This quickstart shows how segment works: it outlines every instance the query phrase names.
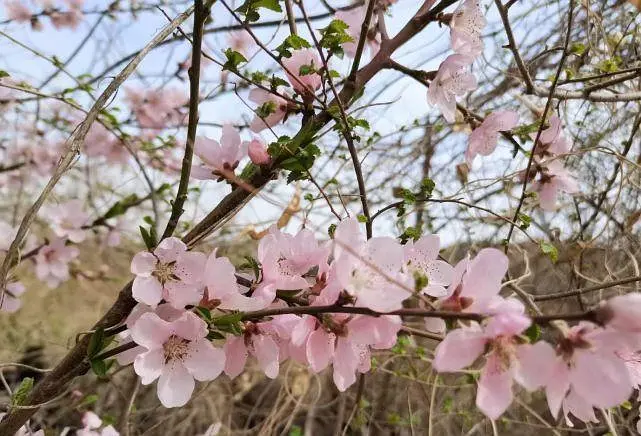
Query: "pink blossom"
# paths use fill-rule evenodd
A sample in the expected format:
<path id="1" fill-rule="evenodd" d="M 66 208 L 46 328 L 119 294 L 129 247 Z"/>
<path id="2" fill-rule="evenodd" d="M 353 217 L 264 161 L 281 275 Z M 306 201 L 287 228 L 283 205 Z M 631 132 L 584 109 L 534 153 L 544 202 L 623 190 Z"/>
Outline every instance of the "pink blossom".
<path id="1" fill-rule="evenodd" d="M 59 30 L 66 27 L 71 29 L 75 31 L 83 18 L 83 14 L 81 10 L 73 8 L 63 12 L 53 11 L 49 13 L 49 17 L 54 27 Z"/>
<path id="2" fill-rule="evenodd" d="M 119 434 L 112 425 L 104 426 L 100 431 L 96 430 L 102 426 L 103 422 L 98 415 L 90 411 L 88 411 L 83 414 L 82 420 L 83 428 L 76 431 L 76 436 L 119 436 Z"/>
<path id="3" fill-rule="evenodd" d="M 502 313 L 492 319 L 484 326 L 474 323 L 449 332 L 441 343 L 436 347 L 433 368 L 440 372 L 449 372 L 458 371 L 471 365 L 488 349 L 479 381 L 476 400 L 477 407 L 489 418 L 496 419 L 507 409 L 513 400 L 512 385 L 513 379 L 530 391 L 547 383 L 549 376 L 549 365 L 540 365 L 554 360 L 554 349 L 543 340 L 532 345 L 520 343 L 518 337 L 529 325 L 531 321 L 525 316 L 523 304 L 509 303 L 509 311 L 505 306 Z"/>
<path id="4" fill-rule="evenodd" d="M 227 38 L 227 43 L 231 49 L 241 54 L 246 57 L 248 56 L 248 49 L 255 44 L 254 40 L 248 32 L 244 30 L 240 30 L 229 32 Z"/>
<path id="5" fill-rule="evenodd" d="M 287 113 L 288 107 L 288 102 L 284 98 L 259 88 L 251 90 L 249 94 L 249 100 L 259 105 L 258 108 L 259 109 L 251 123 L 250 128 L 254 133 L 258 133 L 266 128 L 270 128 L 276 125 L 284 119 Z M 262 117 L 258 113 L 266 115 Z"/>
<path id="6" fill-rule="evenodd" d="M 248 145 L 248 154 L 252 162 L 256 165 L 267 165 L 271 163 L 271 158 L 264 143 L 260 139 L 254 138 Z"/>
<path id="7" fill-rule="evenodd" d="M 176 88 L 169 88 L 144 90 L 131 88 L 125 88 L 125 98 L 128 102 L 141 128 L 158 129 L 166 128 L 169 125 L 176 124 L 181 120 L 183 116 L 180 109 L 188 101 L 184 92 Z"/>
<path id="8" fill-rule="evenodd" d="M 195 387 L 194 379 L 201 381 L 213 380 L 220 374 L 225 366 L 225 352 L 214 347 L 206 337 L 208 333 L 207 324 L 192 312 L 186 312 L 179 318 L 169 323 L 154 313 L 145 313 L 136 321 L 131 330 L 131 335 L 134 341 L 148 350 L 138 355 L 134 362 L 134 370 L 141 378 L 141 384 L 147 385 L 158 379 L 157 394 L 160 401 L 165 407 L 180 407 L 187 403 Z"/>
<path id="9" fill-rule="evenodd" d="M 233 126 L 226 124 L 223 128 L 222 136 L 220 142 L 204 137 L 200 137 L 196 139 L 195 148 L 195 153 L 202 161 L 203 165 L 193 167 L 191 175 L 197 179 L 203 180 L 224 178 L 228 178 L 237 166 L 246 153 L 246 144 L 241 142 L 240 136 L 238 132 Z"/>
<path id="10" fill-rule="evenodd" d="M 554 155 L 563 154 L 569 152 L 570 146 L 563 133 L 561 119 L 556 115 L 554 115 L 549 118 L 549 127 L 541 132 L 539 139 L 539 143 L 536 149 L 536 154 L 543 155 Z M 534 140 L 536 139 L 536 131 L 529 136 Z"/>
<path id="11" fill-rule="evenodd" d="M 348 25 L 347 32 L 353 41 L 343 43 L 343 48 L 346 54 L 350 57 L 354 57 L 356 52 L 363 22 L 364 22 L 366 14 L 366 5 L 348 10 L 343 10 L 336 12 L 335 19 L 341 20 Z M 373 32 L 368 32 L 366 44 L 367 43 L 371 51 L 371 56 L 374 56 L 378 51 L 380 47 L 380 36 L 376 33 L 369 35 Z"/>
<path id="12" fill-rule="evenodd" d="M 91 127 L 85 139 L 85 152 L 88 157 L 96 157 L 100 156 L 105 157 L 106 161 L 110 163 L 127 163 L 129 158 L 129 154 L 123 143 L 112 133 L 101 124 L 96 122 Z"/>
<path id="13" fill-rule="evenodd" d="M 414 286 L 414 281 L 417 275 L 427 278 L 427 285 L 419 291 L 434 297 L 442 297 L 448 294 L 446 288 L 451 282 L 453 277 L 454 271 L 453 267 L 446 262 L 438 259 L 440 243 L 440 238 L 436 235 L 429 235 L 421 237 L 417 242 L 409 241 L 404 247 L 404 255 L 403 268 L 408 273 L 411 286 Z"/>
<path id="14" fill-rule="evenodd" d="M 582 322 L 567 331 L 564 339 L 560 342 L 557 357 L 552 361 L 549 379 L 546 384 L 546 392 L 548 404 L 551 414 L 556 418 L 562 405 L 567 419 L 567 414 L 571 413 L 578 418 L 585 421 L 594 421 L 593 407 L 608 409 L 626 401 L 632 392 L 632 383 L 626 364 L 616 353 L 623 345 L 619 335 L 586 322 Z"/>
<path id="15" fill-rule="evenodd" d="M 540 179 L 533 183 L 532 188 L 534 191 L 538 192 L 540 205 L 543 210 L 552 211 L 556 209 L 556 204 L 557 198 L 560 192 L 564 192 L 568 194 L 578 193 L 579 189 L 577 182 L 568 170 L 564 168 L 563 164 L 556 159 L 551 161 L 545 161 L 540 163 L 541 171 Z"/>
<path id="16" fill-rule="evenodd" d="M 78 199 L 74 199 L 62 204 L 53 207 L 49 210 L 48 217 L 50 220 L 52 229 L 56 235 L 61 238 L 67 238 L 71 241 L 77 243 L 84 241 L 86 237 L 86 231 L 82 228 L 88 221 L 89 216 L 84 210 L 84 205 L 82 201 Z"/>
<path id="17" fill-rule="evenodd" d="M 624 332 L 628 332 L 641 333 L 641 293 L 633 292 L 628 294 L 616 296 L 604 302 L 597 310 L 597 316 L 601 322 L 611 328 Z"/>
<path id="18" fill-rule="evenodd" d="M 309 94 L 313 95 L 316 90 L 320 88 L 322 80 L 320 75 L 316 72 L 322 67 L 321 62 L 319 57 L 315 50 L 311 49 L 294 50 L 290 58 L 283 58 L 282 63 L 285 68 L 288 79 L 295 90 L 302 95 Z M 302 74 L 301 71 L 305 67 L 311 69 L 312 74 Z"/>
<path id="19" fill-rule="evenodd" d="M 337 227 L 334 235 L 335 251 L 335 260 L 332 265 L 333 270 L 340 285 L 355 301 L 355 306 L 366 307 L 379 312 L 386 312 L 400 309 L 404 300 L 410 297 L 410 292 L 404 286 L 404 278 L 401 274 L 401 269 L 403 258 L 403 248 L 396 240 L 386 237 L 375 237 L 363 242 L 355 217 L 342 221 Z"/>
<path id="20" fill-rule="evenodd" d="M 213 250 L 209 256 L 205 265 L 203 281 L 206 287 L 205 296 L 207 303 L 215 302 L 220 309 L 248 311 L 257 310 L 268 306 L 271 301 L 265 301 L 258 298 L 251 298 L 242 294 L 237 282 L 234 266 L 227 257 L 217 257 L 216 252 L 218 250 Z"/>
<path id="21" fill-rule="evenodd" d="M 305 344 L 307 361 L 312 372 L 319 372 L 326 368 L 329 364 L 333 364 L 333 377 L 335 384 L 340 391 L 344 391 L 356 381 L 356 372 L 368 372 L 370 368 L 370 348 L 385 349 L 391 348 L 396 342 L 397 334 L 401 325 L 401 319 L 396 316 L 383 316 L 379 317 L 361 316 L 352 317 L 339 315 L 331 316 L 325 316 L 321 325 L 314 317 L 304 317 L 294 329 L 291 340 L 295 344 Z"/>
<path id="22" fill-rule="evenodd" d="M 518 123 L 519 117 L 518 113 L 511 111 L 498 111 L 492 113 L 486 117 L 482 124 L 473 131 L 469 138 L 469 145 L 465 155 L 467 164 L 471 166 L 474 160 L 477 155 L 487 156 L 494 152 L 498 141 L 499 132 L 504 131 L 508 131 L 514 128 Z"/>
<path id="23" fill-rule="evenodd" d="M 136 275 L 132 289 L 132 295 L 135 300 L 148 305 L 154 307 L 163 299 L 176 308 L 181 309 L 190 304 L 195 304 L 200 301 L 202 294 L 201 290 L 203 271 L 206 260 L 204 253 L 186 251 L 187 247 L 179 238 L 171 237 L 162 241 L 152 253 L 145 251 L 136 254 L 131 263 L 131 272 Z"/>
<path id="24" fill-rule="evenodd" d="M 287 321 L 298 318 L 294 316 L 277 316 L 271 321 L 256 323 L 249 322 L 245 323 L 244 334 L 239 337 L 233 336 L 228 338 L 224 346 L 225 353 L 227 357 L 225 369 L 225 373 L 232 379 L 238 376 L 243 370 L 246 364 L 247 358 L 251 355 L 255 357 L 259 366 L 266 376 L 273 379 L 278 376 L 281 361 L 288 357 L 286 345 L 291 333 L 286 328 L 287 323 L 283 324 L 283 320 Z"/>
<path id="25" fill-rule="evenodd" d="M 450 28 L 451 40 L 452 48 L 456 53 L 473 57 L 479 56 L 483 50 L 483 45 L 481 33 L 487 22 L 481 10 L 479 0 L 464 0 L 457 8 L 454 12 L 449 24 Z"/>
<path id="26" fill-rule="evenodd" d="M 262 266 L 263 283 L 272 285 L 277 289 L 288 290 L 307 289 L 310 285 L 303 276 L 316 266 L 320 268 L 319 274 L 327 269 L 327 259 L 329 252 L 327 248 L 319 246 L 318 242 L 311 231 L 304 229 L 294 235 L 281 232 L 276 226 L 271 226 L 268 235 L 261 239 L 258 249 L 258 259 Z"/>
<path id="27" fill-rule="evenodd" d="M 104 244 L 108 247 L 115 247 L 120 245 L 121 241 L 121 233 L 123 230 L 124 220 L 119 220 L 114 224 L 110 224 L 106 236 L 105 234 Z"/>
<path id="28" fill-rule="evenodd" d="M 158 305 L 155 309 L 139 302 L 130 313 L 125 322 L 127 330 L 119 334 L 118 342 L 124 344 L 132 342 L 131 334 L 131 330 L 137 320 L 145 313 L 154 313 L 165 321 L 170 322 L 179 318 L 184 314 L 184 309 L 177 309 L 166 303 Z M 116 357 L 120 366 L 128 365 L 134 362 L 136 356 L 146 351 L 144 347 L 139 345 L 120 353 Z"/>
<path id="29" fill-rule="evenodd" d="M 63 282 L 69 279 L 69 268 L 68 264 L 79 255 L 79 250 L 75 247 L 66 245 L 66 240 L 61 238 L 57 238 L 41 248 L 38 252 L 35 258 L 36 264 L 35 272 L 38 279 L 46 283 L 50 289 L 56 288 Z"/>
<path id="30" fill-rule="evenodd" d="M 428 91 L 428 102 L 432 105 L 438 106 L 447 122 L 454 122 L 456 110 L 456 96 L 460 96 L 477 88 L 477 82 L 475 76 L 468 70 L 472 62 L 472 58 L 459 54 L 454 54 L 447 57 L 441 64 L 435 77 L 430 84 Z"/>
<path id="31" fill-rule="evenodd" d="M 6 0 L 5 3 L 7 18 L 19 22 L 30 22 L 32 15 L 32 13 L 28 7 L 24 3 L 24 1 L 18 0 Z"/>
<path id="32" fill-rule="evenodd" d="M 438 304 L 444 310 L 488 313 L 500 292 L 502 280 L 508 268 L 508 259 L 502 251 L 492 248 L 486 248 L 479 251 L 475 259 L 466 258 L 459 262 L 454 269 L 453 280 L 448 289 L 449 296 Z"/>
<path id="33" fill-rule="evenodd" d="M 22 304 L 21 300 L 18 298 L 26 291 L 25 287 L 22 283 L 18 282 L 11 282 L 6 285 L 5 291 L 0 306 L 0 312 L 13 313 L 19 310 Z"/>

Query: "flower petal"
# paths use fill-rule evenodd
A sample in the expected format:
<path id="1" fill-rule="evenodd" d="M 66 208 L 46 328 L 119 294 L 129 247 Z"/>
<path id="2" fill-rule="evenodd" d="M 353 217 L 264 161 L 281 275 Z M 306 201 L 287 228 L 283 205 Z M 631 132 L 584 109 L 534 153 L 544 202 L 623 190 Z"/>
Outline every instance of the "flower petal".
<path id="1" fill-rule="evenodd" d="M 224 351 L 214 347 L 213 344 L 206 339 L 191 343 L 188 357 L 183 360 L 183 364 L 196 380 L 201 381 L 214 380 L 223 370 L 225 366 L 225 355 Z"/>
<path id="2" fill-rule="evenodd" d="M 160 401 L 167 408 L 183 406 L 188 402 L 193 392 L 195 385 L 194 378 L 180 362 L 174 361 L 164 367 L 157 384 L 157 394 Z"/>

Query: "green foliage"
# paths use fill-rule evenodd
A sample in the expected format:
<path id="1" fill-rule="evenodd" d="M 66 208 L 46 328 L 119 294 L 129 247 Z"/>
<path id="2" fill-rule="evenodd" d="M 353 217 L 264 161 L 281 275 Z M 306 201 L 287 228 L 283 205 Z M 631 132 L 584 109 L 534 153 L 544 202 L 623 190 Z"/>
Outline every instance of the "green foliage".
<path id="1" fill-rule="evenodd" d="M 25 377 L 21 382 L 17 389 L 14 392 L 11 398 L 11 405 L 15 406 L 23 405 L 28 395 L 31 391 L 33 387 L 34 383 L 34 379 L 30 377 Z"/>
<path id="2" fill-rule="evenodd" d="M 227 48 L 224 53 L 227 59 L 224 64 L 222 69 L 234 72 L 238 72 L 238 66 L 242 63 L 246 63 L 247 59 L 240 53 L 231 49 L 232 48 Z"/>
<path id="3" fill-rule="evenodd" d="M 542 253 L 548 256 L 553 263 L 556 263 L 558 260 L 558 251 L 556 247 L 552 244 L 546 241 L 540 241 L 540 248 Z"/>
<path id="4" fill-rule="evenodd" d="M 522 213 L 519 213 L 517 220 L 517 223 L 520 222 L 519 226 L 521 230 L 526 230 L 531 225 L 531 221 L 532 221 L 530 216 Z"/>
<path id="5" fill-rule="evenodd" d="M 257 108 L 255 110 L 256 115 L 261 118 L 267 118 L 268 116 L 276 111 L 276 103 L 272 101 L 268 101 L 263 104 Z"/>
<path id="6" fill-rule="evenodd" d="M 104 348 L 105 340 L 105 335 L 104 328 L 98 327 L 94 333 L 92 333 L 89 342 L 87 349 L 87 355 L 90 359 L 94 357 Z"/>
<path id="7" fill-rule="evenodd" d="M 108 219 L 116 217 L 125 214 L 127 210 L 139 201 L 139 197 L 135 194 L 132 194 L 119 201 L 112 205 L 108 211 L 104 214 L 103 218 Z"/>
<path id="8" fill-rule="evenodd" d="M 321 38 L 319 42 L 321 47 L 326 48 L 330 54 L 333 54 L 342 59 L 345 53 L 341 45 L 348 42 L 354 42 L 354 39 L 347 33 L 348 25 L 344 22 L 340 20 L 332 20 L 329 25 L 321 30 Z"/>
<path id="9" fill-rule="evenodd" d="M 605 73 L 613 73 L 618 71 L 620 66 L 622 63 L 622 59 L 618 56 L 614 56 L 603 60 L 597 64 L 597 68 L 600 72 Z"/>
<path id="10" fill-rule="evenodd" d="M 91 359 L 90 363 L 92 370 L 98 377 L 105 377 L 109 370 L 113 365 L 115 363 L 115 359 L 111 359 L 106 361 L 102 359 Z"/>
<path id="11" fill-rule="evenodd" d="M 368 222 L 368 218 L 365 215 L 359 214 L 357 217 L 358 222 L 362 223 L 366 223 Z"/>
<path id="12" fill-rule="evenodd" d="M 276 49 L 277 52 L 280 57 L 290 58 L 292 55 L 292 51 L 298 50 L 311 47 L 310 43 L 306 40 L 298 35 L 292 34 L 287 37 Z"/>
<path id="13" fill-rule="evenodd" d="M 529 339 L 530 343 L 532 343 L 537 342 L 541 335 L 541 329 L 539 325 L 534 323 L 532 324 L 531 324 L 529 328 L 525 330 L 525 336 Z"/>
<path id="14" fill-rule="evenodd" d="M 428 178 L 424 178 L 421 182 L 420 191 L 420 196 L 424 198 L 430 198 L 432 195 L 433 191 L 435 187 L 435 183 L 432 179 Z"/>
<path id="15" fill-rule="evenodd" d="M 328 233 L 329 237 L 333 239 L 337 226 L 336 224 L 330 224 L 328 228 Z"/>
<path id="16" fill-rule="evenodd" d="M 320 149 L 315 144 L 311 143 L 298 151 L 295 155 L 285 159 L 280 163 L 280 167 L 290 172 L 287 179 L 287 183 L 290 183 L 294 181 L 307 179 L 308 175 L 308 170 L 311 169 L 316 159 L 321 153 Z"/>
<path id="17" fill-rule="evenodd" d="M 142 226 L 138 226 L 143 240 L 147 249 L 151 251 L 155 248 L 158 243 L 158 239 L 157 234 L 155 229 L 155 225 L 152 224 L 149 229 Z"/>
<path id="18" fill-rule="evenodd" d="M 3 70 L 0 70 L 0 79 L 4 77 L 10 77 L 10 75 L 7 71 Z"/>
<path id="19" fill-rule="evenodd" d="M 242 318 L 243 314 L 240 312 L 233 312 L 212 319 L 211 323 L 210 325 L 214 326 L 218 330 L 224 332 L 233 334 L 237 336 L 242 335 L 243 331 Z"/>
<path id="20" fill-rule="evenodd" d="M 512 133 L 516 136 L 523 142 L 524 142 L 530 139 L 530 133 L 536 133 L 541 125 L 541 120 L 538 120 L 533 123 L 519 126 L 513 129 Z"/>
<path id="21" fill-rule="evenodd" d="M 402 244 L 406 244 L 411 238 L 414 241 L 418 240 L 421 236 L 422 232 L 420 228 L 414 227 L 407 227 L 399 237 Z"/>
<path id="22" fill-rule="evenodd" d="M 279 3 L 279 0 L 247 0 L 235 11 L 244 15 L 246 22 L 254 22 L 260 20 L 260 15 L 258 11 L 261 8 L 269 9 L 275 12 L 282 12 L 282 9 Z"/>

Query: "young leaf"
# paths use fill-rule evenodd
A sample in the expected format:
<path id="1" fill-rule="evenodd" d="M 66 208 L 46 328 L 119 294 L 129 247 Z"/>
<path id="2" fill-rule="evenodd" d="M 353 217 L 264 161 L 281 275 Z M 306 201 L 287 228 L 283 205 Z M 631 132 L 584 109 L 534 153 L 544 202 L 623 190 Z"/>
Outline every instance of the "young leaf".
<path id="1" fill-rule="evenodd" d="M 30 377 L 25 377 L 21 382 L 18 388 L 14 392 L 11 399 L 11 404 L 15 406 L 22 405 L 25 401 L 28 395 L 32 389 L 34 384 L 34 379 Z"/>
<path id="2" fill-rule="evenodd" d="M 540 241 L 540 248 L 542 253 L 548 256 L 553 263 L 556 263 L 558 260 L 558 251 L 556 247 L 552 244 L 548 242 L 544 241 Z"/>
<path id="3" fill-rule="evenodd" d="M 238 71 L 238 66 L 242 63 L 246 63 L 247 59 L 240 53 L 229 48 L 224 51 L 227 60 L 223 66 L 223 70 L 231 71 L 234 72 Z"/>

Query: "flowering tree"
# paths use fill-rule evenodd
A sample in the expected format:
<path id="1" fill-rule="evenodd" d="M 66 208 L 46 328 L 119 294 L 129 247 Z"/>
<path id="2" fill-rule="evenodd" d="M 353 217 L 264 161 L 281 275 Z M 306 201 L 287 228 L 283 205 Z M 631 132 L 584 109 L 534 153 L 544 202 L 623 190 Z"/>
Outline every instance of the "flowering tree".
<path id="1" fill-rule="evenodd" d="M 475 389 L 475 405 L 496 435 L 509 408 L 521 405 L 549 430 L 605 428 L 613 435 L 638 425 L 634 391 L 641 385 L 641 296 L 638 292 L 639 153 L 634 148 L 640 124 L 636 43 L 639 20 L 635 5 L 612 1 L 597 5 L 572 1 L 539 5 L 527 1 L 427 0 L 423 2 L 371 0 L 335 5 L 327 1 L 280 0 L 143 2 L 5 1 L 0 37 L 17 54 L 1 61 L 0 102 L 2 162 L 0 187 L 7 198 L 0 223 L 0 310 L 5 318 L 18 316 L 32 286 L 46 285 L 53 292 L 69 281 L 108 279 L 89 274 L 82 260 L 95 246 L 107 254 L 126 244 L 139 244 L 130 260 L 130 277 L 109 309 L 36 384 L 27 377 L 15 388 L 3 383 L 12 398 L 0 422 L 0 435 L 28 434 L 49 421 L 31 419 L 40 408 L 67 396 L 81 375 L 91 372 L 103 380 L 123 368 L 136 376 L 117 425 L 83 406 L 76 434 L 127 435 L 140 384 L 151 385 L 164 408 L 186 407 L 199 383 L 240 377 L 254 365 L 270 379 L 278 378 L 288 361 L 313 374 L 327 371 L 338 392 L 355 391 L 355 411 L 360 409 L 367 375 L 388 369 L 376 357 L 411 349 L 410 365 L 426 364 L 432 391 L 427 421 L 407 424 L 433 434 L 438 381 L 466 375 Z M 529 267 L 532 246 L 555 264 L 568 248 L 579 252 L 566 279 L 537 288 L 546 275 Z M 153 35 L 128 56 L 97 35 L 126 23 L 141 27 L 151 22 Z M 582 263 L 589 247 L 611 247 L 628 259 L 603 278 Z M 241 265 L 228 242 L 243 226 L 266 222 L 254 252 Z M 67 58 L 28 41 L 41 35 L 68 31 L 68 43 L 88 25 L 87 33 Z M 28 70 L 37 62 L 55 70 L 48 76 Z M 533 411 L 526 398 L 544 398 L 547 406 Z M 336 426 L 347 431 L 353 419 L 342 416 Z M 89 65 L 81 74 L 75 62 L 83 54 Z M 283 204 L 295 184 L 295 206 Z M 205 434 L 215 435 L 222 427 L 214 423 Z"/>

